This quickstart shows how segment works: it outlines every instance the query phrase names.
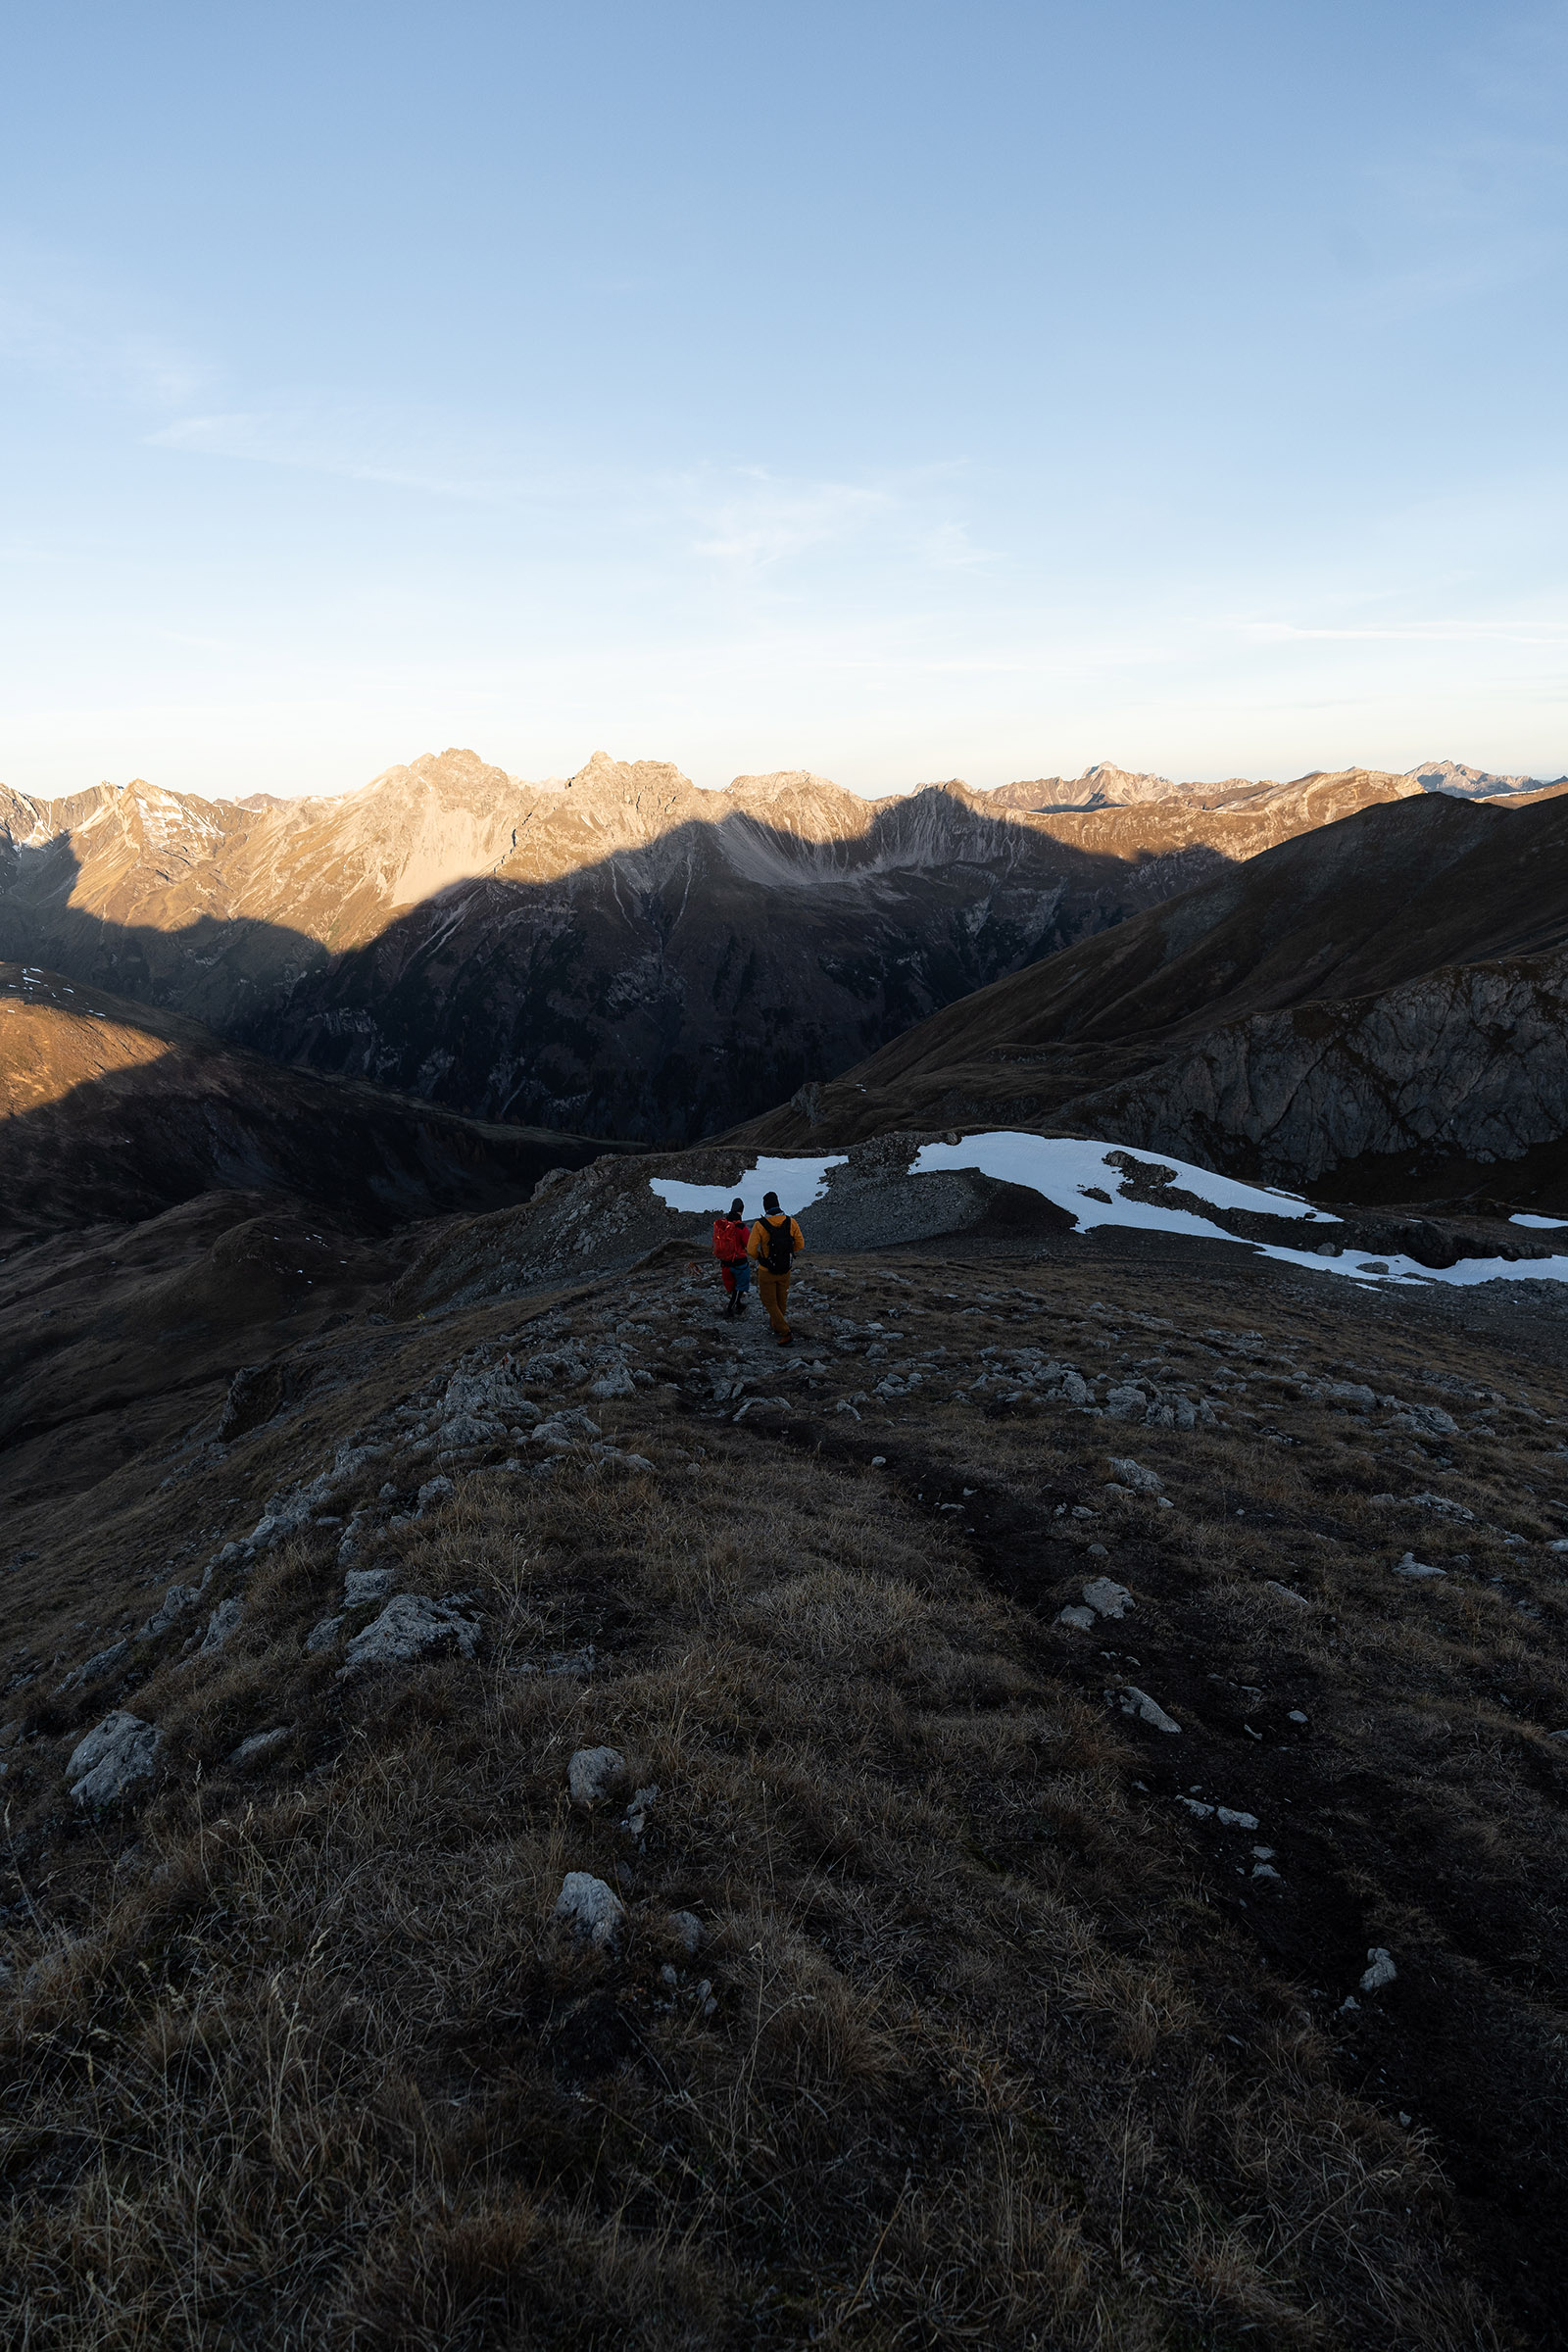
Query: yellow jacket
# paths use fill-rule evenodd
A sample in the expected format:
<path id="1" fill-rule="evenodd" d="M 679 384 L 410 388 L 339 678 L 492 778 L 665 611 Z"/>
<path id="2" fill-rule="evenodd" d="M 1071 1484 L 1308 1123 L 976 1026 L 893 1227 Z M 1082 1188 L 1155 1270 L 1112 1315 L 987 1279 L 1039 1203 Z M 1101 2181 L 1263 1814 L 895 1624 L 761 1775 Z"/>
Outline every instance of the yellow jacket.
<path id="1" fill-rule="evenodd" d="M 800 1226 L 793 1217 L 786 1218 L 781 1216 L 758 1220 L 752 1227 L 747 1246 L 747 1257 L 758 1264 L 760 1270 L 765 1270 L 765 1233 L 770 1226 L 776 1228 L 787 1223 L 794 1252 L 800 1254 L 806 1247 Z"/>

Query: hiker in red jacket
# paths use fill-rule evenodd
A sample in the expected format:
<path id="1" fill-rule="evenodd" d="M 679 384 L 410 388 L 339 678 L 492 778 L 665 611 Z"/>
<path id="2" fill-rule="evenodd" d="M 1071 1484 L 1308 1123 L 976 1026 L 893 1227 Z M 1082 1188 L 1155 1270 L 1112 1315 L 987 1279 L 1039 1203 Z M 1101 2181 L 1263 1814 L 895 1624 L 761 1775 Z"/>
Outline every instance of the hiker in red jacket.
<path id="1" fill-rule="evenodd" d="M 744 1219 L 744 1200 L 738 1198 L 732 1201 L 728 1216 L 715 1219 L 713 1226 L 712 1251 L 718 1262 L 724 1288 L 729 1297 L 724 1312 L 726 1318 L 733 1319 L 744 1312 L 751 1282 L 751 1266 L 748 1254 L 748 1229 Z"/>

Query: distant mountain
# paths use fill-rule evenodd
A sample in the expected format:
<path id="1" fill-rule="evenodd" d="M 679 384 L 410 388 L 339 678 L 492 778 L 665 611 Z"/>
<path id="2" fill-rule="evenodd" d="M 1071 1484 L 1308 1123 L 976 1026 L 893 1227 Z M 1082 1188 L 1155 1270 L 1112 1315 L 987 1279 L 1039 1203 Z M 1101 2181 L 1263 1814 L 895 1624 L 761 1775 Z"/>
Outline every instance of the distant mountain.
<path id="1" fill-rule="evenodd" d="M 1280 805 L 1304 789 L 1330 781 L 1364 779 L 1367 788 L 1384 787 L 1391 798 L 1421 791 L 1471 799 L 1532 793 L 1564 787 L 1568 777 L 1559 777 L 1550 785 L 1530 777 L 1494 775 L 1446 760 L 1400 773 L 1378 770 L 1314 771 L 1286 783 L 1232 778 L 1216 783 L 1177 783 L 1160 776 L 1129 772 L 1104 761 L 1089 767 L 1076 780 L 1054 776 L 998 787 L 988 796 L 997 805 L 1027 811 L 1143 806 L 1152 802 L 1186 800 L 1213 810 L 1239 805 Z"/>
<path id="2" fill-rule="evenodd" d="M 805 771 L 738 778 L 725 792 L 699 791 L 672 765 L 595 759 L 566 782 L 525 783 L 458 750 L 397 768 L 342 798 L 207 800 L 139 783 L 46 804 L 0 791 L 0 952 L 202 1023 L 277 1060 L 363 1077 L 477 1115 L 657 1141 L 700 1138 L 856 1062 L 937 1008 L 1392 788 L 1362 775 L 1310 786 L 1270 806 L 1207 809 L 1192 794 L 1123 808 L 1030 817 L 955 782 L 871 804 Z"/>
<path id="3" fill-rule="evenodd" d="M 1082 778 L 1087 804 L 1041 815 L 1015 804 L 1032 786 L 980 794 L 956 781 L 870 803 L 804 770 L 738 778 L 724 791 L 701 791 L 667 762 L 616 762 L 601 752 L 570 779 L 527 783 L 458 750 L 391 769 L 359 791 L 335 798 L 211 800 L 137 783 L 45 803 L 0 789 L 0 952 L 201 1024 L 277 1061 L 362 1078 L 470 1115 L 653 1142 L 686 1142 L 719 1131 L 857 1063 L 948 1004 L 1117 924 L 1301 832 L 1423 788 L 1413 780 L 1356 769 L 1278 783 L 1180 787 L 1102 765 Z"/>
<path id="4" fill-rule="evenodd" d="M 1103 1136 L 1233 1172 L 1320 1187 L 1331 1196 L 1375 1200 L 1508 1187 L 1516 1200 L 1548 1186 L 1554 1207 L 1568 1199 L 1568 802 L 1559 795 L 1506 810 L 1435 793 L 1379 805 L 1289 841 L 1100 937 L 1082 942 L 937 1014 L 811 1099 L 751 1125 L 748 1140 L 770 1146 L 847 1144 L 890 1129 L 1009 1125 Z"/>

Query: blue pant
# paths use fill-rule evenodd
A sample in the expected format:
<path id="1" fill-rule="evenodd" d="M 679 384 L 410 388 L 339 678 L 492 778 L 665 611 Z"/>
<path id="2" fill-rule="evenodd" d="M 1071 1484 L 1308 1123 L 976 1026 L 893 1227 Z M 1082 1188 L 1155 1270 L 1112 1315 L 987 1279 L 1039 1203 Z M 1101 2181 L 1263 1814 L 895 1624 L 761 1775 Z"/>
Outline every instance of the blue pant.
<path id="1" fill-rule="evenodd" d="M 751 1282 L 751 1264 L 748 1257 L 732 1264 L 721 1264 L 720 1270 L 725 1290 L 738 1301 L 747 1296 Z"/>

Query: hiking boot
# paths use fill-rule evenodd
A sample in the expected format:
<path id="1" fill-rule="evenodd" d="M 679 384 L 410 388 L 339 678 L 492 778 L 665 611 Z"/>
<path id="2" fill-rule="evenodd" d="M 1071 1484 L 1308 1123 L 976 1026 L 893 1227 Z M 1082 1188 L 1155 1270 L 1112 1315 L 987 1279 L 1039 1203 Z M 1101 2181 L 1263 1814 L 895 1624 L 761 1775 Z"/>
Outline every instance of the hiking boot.
<path id="1" fill-rule="evenodd" d="M 785 1347 L 792 1345 L 794 1336 L 792 1332 L 786 1332 L 775 1335 L 778 1345 Z"/>

